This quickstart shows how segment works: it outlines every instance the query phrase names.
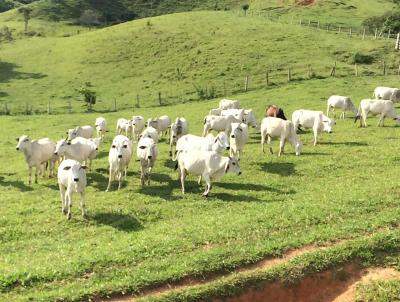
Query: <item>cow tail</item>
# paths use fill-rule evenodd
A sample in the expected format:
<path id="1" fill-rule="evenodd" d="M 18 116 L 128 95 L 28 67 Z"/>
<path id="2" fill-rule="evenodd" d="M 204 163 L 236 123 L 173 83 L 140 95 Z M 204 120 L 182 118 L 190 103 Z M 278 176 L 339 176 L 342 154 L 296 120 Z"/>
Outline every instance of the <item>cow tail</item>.
<path id="1" fill-rule="evenodd" d="M 183 151 L 179 150 L 180 151 L 177 150 L 176 149 L 175 154 L 172 159 L 174 162 L 177 162 L 178 159 L 181 152 Z M 177 169 L 177 166 L 174 168 Z"/>

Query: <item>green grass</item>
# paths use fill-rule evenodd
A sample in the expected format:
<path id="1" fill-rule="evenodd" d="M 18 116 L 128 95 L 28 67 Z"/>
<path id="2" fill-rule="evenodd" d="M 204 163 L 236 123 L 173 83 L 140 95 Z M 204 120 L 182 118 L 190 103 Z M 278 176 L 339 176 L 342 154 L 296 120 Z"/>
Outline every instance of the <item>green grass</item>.
<path id="1" fill-rule="evenodd" d="M 291 67 L 296 78 L 307 78 L 307 66 L 311 65 L 317 76 L 327 77 L 333 64 L 337 60 L 339 76 L 354 73 L 351 58 L 357 52 L 373 55 L 375 62 L 369 67 L 360 67 L 360 75 L 363 68 L 378 75 L 382 72 L 381 63 L 384 59 L 388 66 L 397 70 L 398 60 L 391 41 L 379 41 L 350 39 L 342 35 L 330 34 L 297 26 L 290 27 L 277 23 L 267 22 L 262 18 L 244 18 L 228 12 L 196 12 L 178 14 L 139 20 L 88 33 L 63 38 L 39 37 L 19 40 L 14 43 L 1 46 L 0 78 L 1 86 L 0 106 L 7 102 L 13 111 L 22 112 L 28 102 L 35 110 L 44 111 L 50 101 L 55 111 L 64 112 L 69 100 L 80 112 L 80 97 L 76 89 L 88 80 L 92 83 L 100 101 L 96 107 L 100 110 L 109 110 L 115 98 L 121 108 L 132 108 L 139 94 L 141 106 L 153 106 L 157 104 L 159 91 L 166 103 L 181 103 L 185 101 L 199 99 L 194 87 L 214 87 L 218 96 L 233 94 L 243 90 L 245 76 L 250 75 L 250 89 L 265 87 L 265 70 L 271 68 L 270 81 L 280 85 L 286 82 L 287 68 Z"/>
<path id="2" fill-rule="evenodd" d="M 240 265 L 257 261 L 268 255 L 276 255 L 290 248 L 342 238 L 356 238 L 366 232 L 373 232 L 383 226 L 398 225 L 400 187 L 397 180 L 398 146 L 398 128 L 388 119 L 386 128 L 378 129 L 375 125 L 377 119 L 371 119 L 371 128 L 359 129 L 351 119 L 340 121 L 332 135 L 323 134 L 317 147 L 311 147 L 311 133 L 300 135 L 305 145 L 303 154 L 299 157 L 294 156 L 291 146 L 287 146 L 287 154 L 280 158 L 261 153 L 258 135 L 253 132 L 241 163 L 242 177 L 231 175 L 215 183 L 210 199 L 205 200 L 200 196 L 201 190 L 191 177 L 187 186 L 188 195 L 182 197 L 165 141 L 159 144 L 161 155 L 154 170 L 153 182 L 150 187 L 141 188 L 138 173 L 138 163 L 133 160 L 127 182 L 122 191 L 105 193 L 107 178 L 107 154 L 112 134 L 100 148 L 100 158 L 94 162 L 94 171 L 88 174 L 87 205 L 89 216 L 88 220 L 81 219 L 75 203 L 72 221 L 66 221 L 60 210 L 59 196 L 55 179 L 41 179 L 38 185 L 28 186 L 23 156 L 14 150 L 15 138 L 24 133 L 36 138 L 46 136 L 57 139 L 64 135 L 65 129 L 77 124 L 93 124 L 96 114 L 73 114 L 71 115 L 2 117 L 0 121 L 1 133 L 0 160 L 8 165 L 0 166 L 1 213 L 0 220 L 1 252 L 3 256 L 0 261 L 1 289 L 0 300 L 25 301 L 29 299 L 46 301 L 58 299 L 79 300 L 91 294 L 121 291 L 139 292 L 145 288 L 191 275 L 201 276 L 214 271 L 229 271 Z M 309 81 L 268 91 L 261 90 L 235 96 L 242 101 L 244 107 L 253 107 L 260 118 L 266 104 L 285 94 L 279 101 L 289 116 L 293 110 L 300 108 L 324 109 L 326 96 L 335 92 L 351 92 L 354 99 L 369 95 L 373 87 L 385 81 L 388 85 L 396 83 L 397 77 L 385 78 L 361 78 Z M 189 119 L 192 133 L 201 133 L 202 118 L 210 108 L 216 106 L 216 101 L 137 110 L 146 117 L 167 113 L 173 118 L 179 113 Z M 118 117 L 129 116 L 132 112 L 105 113 L 112 129 Z"/>

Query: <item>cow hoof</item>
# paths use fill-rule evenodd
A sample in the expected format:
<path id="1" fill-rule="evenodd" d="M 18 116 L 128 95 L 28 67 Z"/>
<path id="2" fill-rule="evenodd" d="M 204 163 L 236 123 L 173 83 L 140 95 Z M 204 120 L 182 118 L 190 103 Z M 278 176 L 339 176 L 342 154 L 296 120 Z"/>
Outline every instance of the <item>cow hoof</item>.
<path id="1" fill-rule="evenodd" d="M 68 211 L 66 209 L 62 209 L 62 213 L 65 215 L 67 215 Z"/>
<path id="2" fill-rule="evenodd" d="M 69 214 L 71 213 L 67 214 L 67 219 L 70 220 L 71 218 L 71 214 Z"/>

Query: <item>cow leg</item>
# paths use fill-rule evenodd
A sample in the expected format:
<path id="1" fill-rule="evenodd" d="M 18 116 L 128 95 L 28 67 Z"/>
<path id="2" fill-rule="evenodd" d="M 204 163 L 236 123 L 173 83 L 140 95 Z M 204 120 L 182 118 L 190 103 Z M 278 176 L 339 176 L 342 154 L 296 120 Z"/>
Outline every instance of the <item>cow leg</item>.
<path id="1" fill-rule="evenodd" d="M 145 184 L 145 172 L 146 174 L 145 169 L 145 168 L 142 163 L 141 168 L 141 178 L 140 176 L 141 180 L 141 185 L 144 186 Z"/>
<path id="2" fill-rule="evenodd" d="M 286 140 L 282 139 L 280 141 L 279 151 L 278 155 L 279 157 L 284 153 L 284 149 L 285 141 Z"/>
<path id="3" fill-rule="evenodd" d="M 261 142 L 262 152 L 265 153 L 264 147 L 265 141 L 265 137 L 263 133 L 262 132 L 261 138 Z"/>
<path id="4" fill-rule="evenodd" d="M 341 115 L 341 119 L 345 119 L 345 111 L 343 111 Z"/>
<path id="5" fill-rule="evenodd" d="M 202 176 L 200 175 L 198 180 L 198 184 L 201 185 L 202 180 Z"/>
<path id="6" fill-rule="evenodd" d="M 152 170 L 152 166 L 151 165 L 148 169 L 147 177 L 148 185 L 150 185 L 150 175 Z"/>
<path id="7" fill-rule="evenodd" d="M 203 177 L 206 183 L 206 189 L 204 193 L 203 192 L 203 196 L 207 197 L 210 191 L 212 186 L 211 185 L 211 180 L 208 174 L 203 174 Z"/>
<path id="8" fill-rule="evenodd" d="M 317 142 L 318 129 L 313 128 L 313 146 L 316 146 Z"/>
<path id="9" fill-rule="evenodd" d="M 122 177 L 123 175 L 123 171 L 119 171 L 117 176 L 118 180 L 118 190 L 120 190 L 121 186 Z"/>
<path id="10" fill-rule="evenodd" d="M 180 178 L 181 182 L 182 194 L 185 194 L 185 185 L 186 171 L 184 168 L 180 168 Z"/>
<path id="11" fill-rule="evenodd" d="M 378 123 L 378 126 L 382 126 L 383 128 L 384 124 L 384 117 L 385 117 L 384 113 L 381 113 Z"/>
<path id="12" fill-rule="evenodd" d="M 111 168 L 110 166 L 109 173 L 109 180 L 108 185 L 106 191 L 107 192 L 108 192 L 111 186 L 111 183 L 113 179 L 113 173 Z"/>
<path id="13" fill-rule="evenodd" d="M 67 219 L 71 219 L 71 215 L 72 201 L 72 195 L 73 193 L 69 190 L 67 190 L 66 195 L 67 207 L 68 205 Z"/>
<path id="14" fill-rule="evenodd" d="M 35 168 L 35 182 L 37 185 L 38 181 L 38 169 L 42 168 L 41 167 L 41 165 L 37 166 Z"/>
<path id="15" fill-rule="evenodd" d="M 84 218 L 86 217 L 86 213 L 85 202 L 84 198 L 85 200 L 85 194 L 86 193 L 82 192 L 80 194 L 80 204 L 82 216 Z"/>
<path id="16" fill-rule="evenodd" d="M 66 203 L 66 189 L 63 185 L 59 184 L 60 195 L 61 199 L 62 209 L 61 207 L 62 213 L 67 214 Z"/>

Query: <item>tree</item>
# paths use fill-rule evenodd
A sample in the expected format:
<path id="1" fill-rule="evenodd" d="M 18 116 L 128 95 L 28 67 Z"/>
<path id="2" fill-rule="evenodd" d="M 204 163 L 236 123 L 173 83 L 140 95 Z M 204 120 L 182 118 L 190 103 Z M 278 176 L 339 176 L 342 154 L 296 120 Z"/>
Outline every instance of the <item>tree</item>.
<path id="1" fill-rule="evenodd" d="M 244 12 L 245 17 L 247 13 L 247 11 L 249 8 L 249 4 L 246 4 L 242 5 L 242 8 Z"/>
<path id="2" fill-rule="evenodd" d="M 32 8 L 25 6 L 18 8 L 18 12 L 22 14 L 24 19 L 25 25 L 25 33 L 27 33 L 28 27 L 28 23 L 31 17 Z"/>
<path id="3" fill-rule="evenodd" d="M 92 111 L 92 107 L 96 102 L 96 92 L 92 90 L 91 89 L 92 85 L 90 82 L 86 82 L 78 91 L 83 96 L 88 108 L 88 111 Z"/>
<path id="4" fill-rule="evenodd" d="M 100 24 L 99 17 L 101 16 L 95 11 L 90 9 L 86 9 L 79 18 L 78 20 L 79 24 L 87 26 L 96 26 Z"/>

